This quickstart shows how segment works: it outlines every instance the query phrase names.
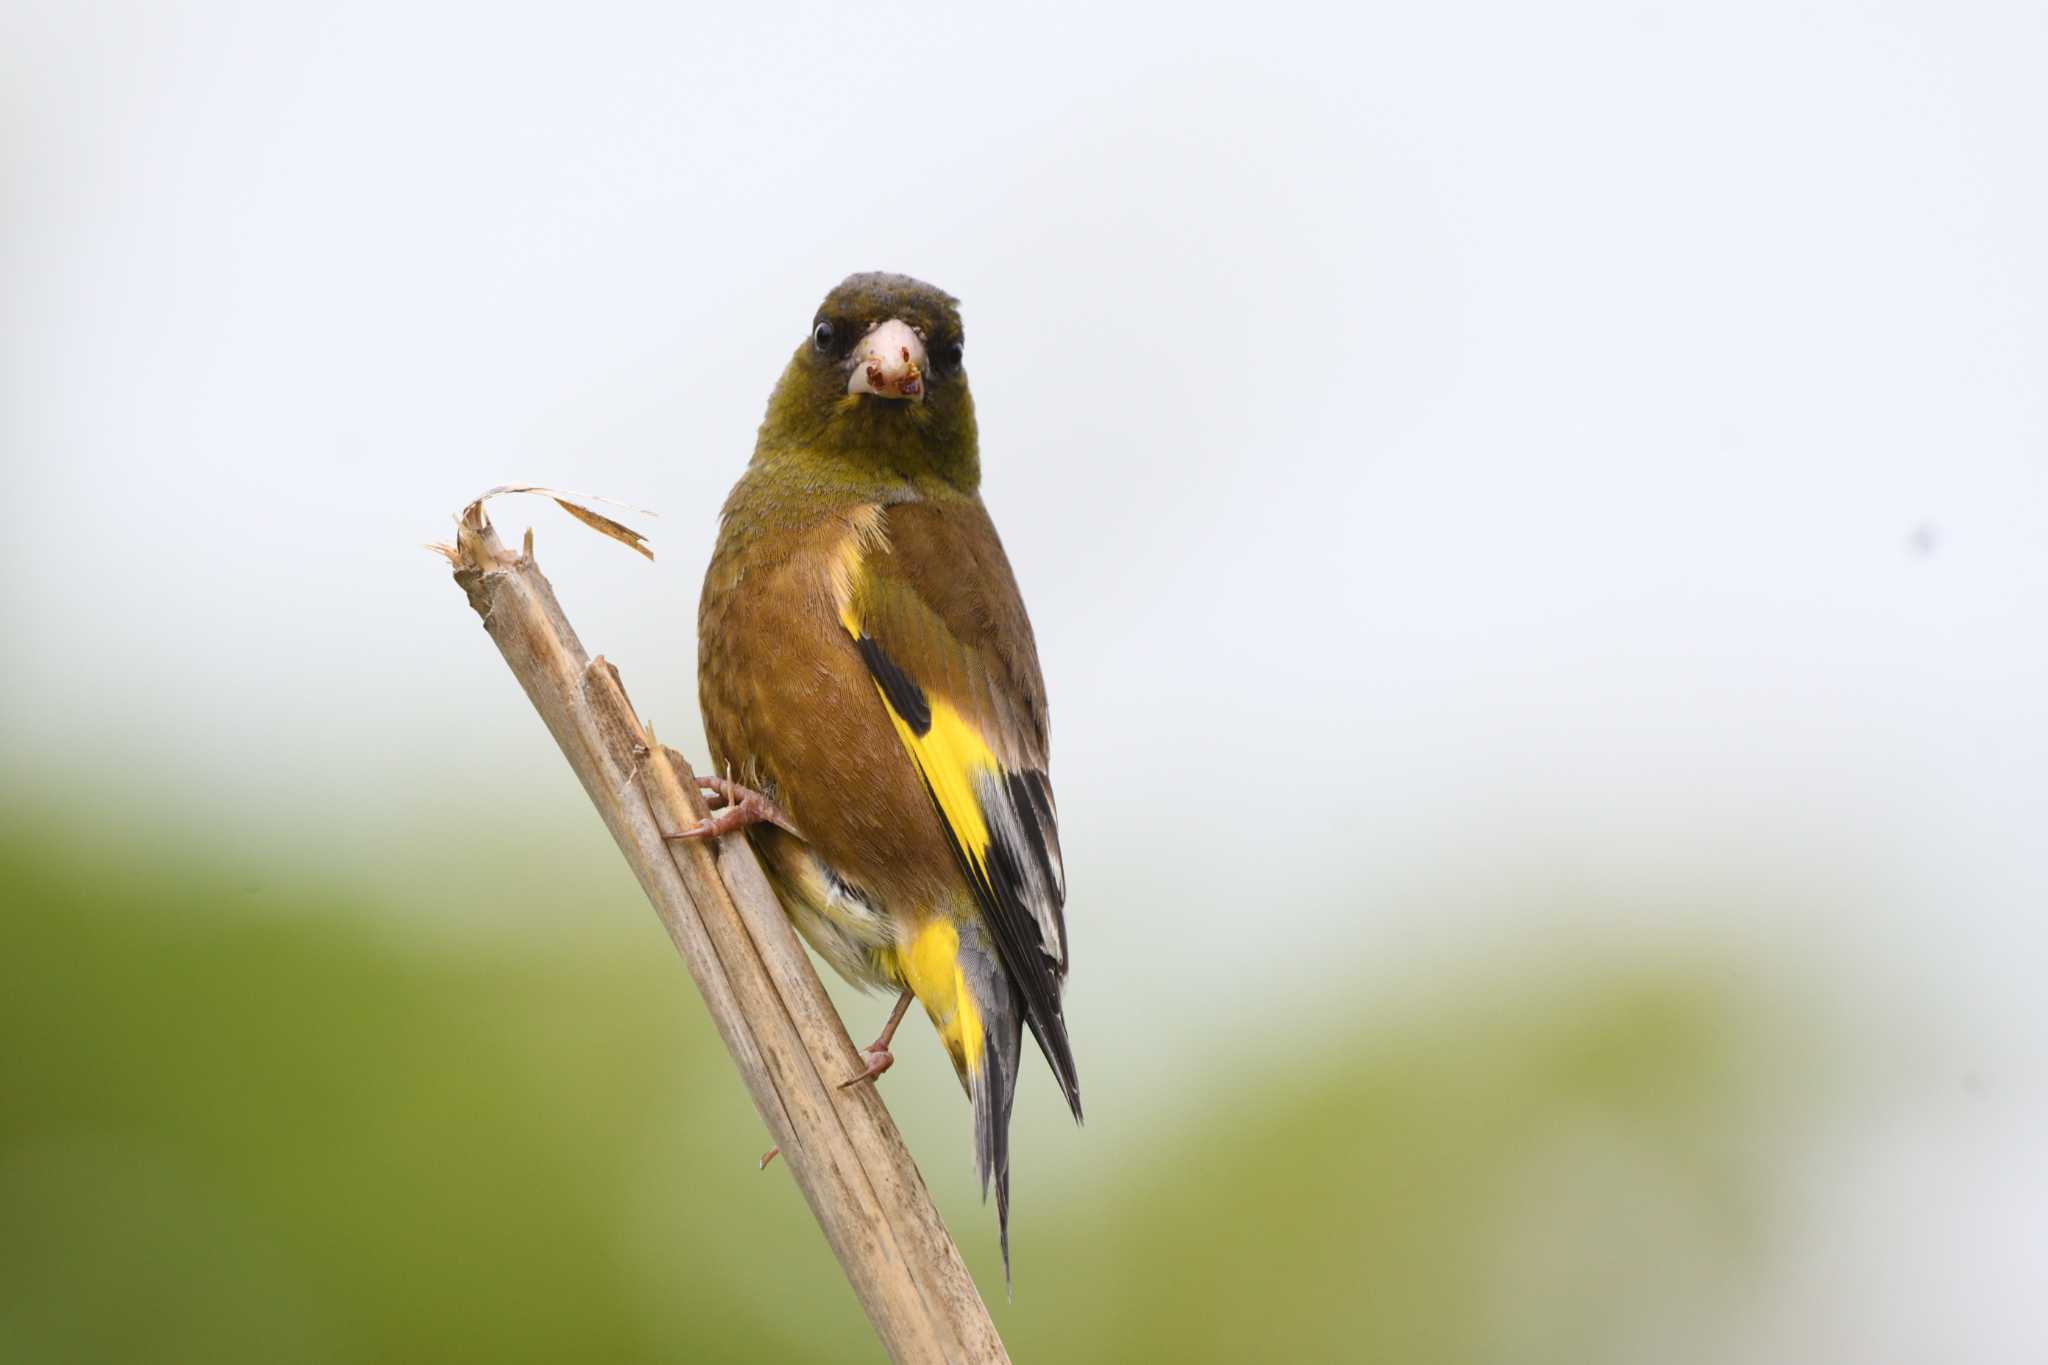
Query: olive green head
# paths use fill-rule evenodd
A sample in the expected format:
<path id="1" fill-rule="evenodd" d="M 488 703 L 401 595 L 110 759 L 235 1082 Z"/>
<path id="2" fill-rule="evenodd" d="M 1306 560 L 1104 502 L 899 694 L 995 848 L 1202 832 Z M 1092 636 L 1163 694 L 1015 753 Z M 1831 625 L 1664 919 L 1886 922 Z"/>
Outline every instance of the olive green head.
<path id="1" fill-rule="evenodd" d="M 903 275 L 876 272 L 851 275 L 825 297 L 771 396 L 756 458 L 775 452 L 797 452 L 846 460 L 876 471 L 910 478 L 933 474 L 970 490 L 979 479 L 974 411 L 963 362 L 964 335 L 956 300 L 937 288 Z"/>

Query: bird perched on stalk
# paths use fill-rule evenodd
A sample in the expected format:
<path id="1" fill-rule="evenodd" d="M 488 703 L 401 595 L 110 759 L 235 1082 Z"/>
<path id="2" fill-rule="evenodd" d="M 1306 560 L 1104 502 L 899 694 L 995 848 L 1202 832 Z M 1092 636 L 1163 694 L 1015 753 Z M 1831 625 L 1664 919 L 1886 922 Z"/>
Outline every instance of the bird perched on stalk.
<path id="1" fill-rule="evenodd" d="M 1047 704 L 1030 623 L 996 530 L 979 496 L 979 451 L 956 299 L 901 274 L 854 274 L 827 295 L 770 397 L 750 465 L 729 496 L 701 598 L 699 689 L 713 764 L 716 814 L 686 833 L 695 838 L 745 827 L 790 917 L 816 951 L 854 984 L 900 992 L 891 1018 L 849 1084 L 878 1077 L 894 1061 L 888 1045 L 912 998 L 923 1005 L 973 1105 L 975 1161 L 985 1197 L 993 1180 L 1008 1280 L 1009 1127 L 1024 1027 L 1032 1032 L 1078 1122 L 1082 1110 L 1061 993 L 1070 960 L 1063 914 L 1065 883 L 1048 772 Z"/>

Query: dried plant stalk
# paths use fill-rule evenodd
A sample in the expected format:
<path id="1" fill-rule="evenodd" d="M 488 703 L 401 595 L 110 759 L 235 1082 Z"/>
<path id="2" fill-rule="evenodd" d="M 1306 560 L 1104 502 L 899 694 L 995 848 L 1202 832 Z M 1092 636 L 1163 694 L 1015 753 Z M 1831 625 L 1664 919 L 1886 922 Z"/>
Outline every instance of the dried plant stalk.
<path id="1" fill-rule="evenodd" d="M 747 1088 L 879 1337 L 894 1361 L 1008 1361 L 1004 1346 L 895 1126 L 873 1085 L 837 1086 L 864 1066 L 743 836 L 675 843 L 663 837 L 704 817 L 705 807 L 688 765 L 641 726 L 611 664 L 587 656 L 533 559 L 531 532 L 517 556 L 502 546 L 479 499 L 459 514 L 457 544 L 441 548 L 455 566 L 459 584 L 584 786 L 681 955 Z"/>

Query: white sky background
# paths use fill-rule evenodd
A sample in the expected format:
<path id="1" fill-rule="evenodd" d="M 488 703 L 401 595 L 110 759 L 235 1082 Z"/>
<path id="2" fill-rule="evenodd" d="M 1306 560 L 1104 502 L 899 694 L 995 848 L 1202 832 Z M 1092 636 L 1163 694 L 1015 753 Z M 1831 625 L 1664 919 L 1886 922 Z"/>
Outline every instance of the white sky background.
<path id="1" fill-rule="evenodd" d="M 5 629 L 13 675 L 0 708 L 9 767 L 90 782 L 119 762 L 153 771 L 187 818 L 324 827 L 324 853 L 374 864 L 393 830 L 434 826 L 486 790 L 533 803 L 535 823 L 577 819 L 580 799 L 424 542 L 482 487 L 532 479 L 658 507 L 652 568 L 541 505 L 500 504 L 501 525 L 538 524 L 542 559 L 589 644 L 618 660 L 642 712 L 696 749 L 692 622 L 717 504 L 744 463 L 766 394 L 825 289 L 852 269 L 904 269 L 963 297 L 990 501 L 1030 600 L 1051 688 L 1083 1007 L 1132 1008 L 1084 964 L 1147 962 L 1141 999 L 1251 1013 L 1271 980 L 1390 985 L 1428 952 L 1471 953 L 1501 917 L 1590 902 L 1631 935 L 1678 922 L 1812 981 L 1894 1001 L 1903 1040 L 1932 1028 L 1931 1074 L 1986 1067 L 2038 1104 L 2048 937 L 2048 250 L 2048 20 L 2039 6 L 1415 6 L 1348 17 L 1268 5 L 1165 17 L 1075 9 L 996 22 L 948 8 L 580 8 L 572 20 L 457 7 L 14 4 L 0 18 Z M 2036 1146 L 1966 1142 L 1988 1195 L 1967 1218 L 2048 1222 Z M 1974 1311 L 1886 1325 L 1877 1341 L 1991 1345 L 2023 1319 Z M 1860 1151 L 1873 1188 L 1939 1145 Z M 2044 1249 L 2001 1220 L 2002 1265 Z"/>

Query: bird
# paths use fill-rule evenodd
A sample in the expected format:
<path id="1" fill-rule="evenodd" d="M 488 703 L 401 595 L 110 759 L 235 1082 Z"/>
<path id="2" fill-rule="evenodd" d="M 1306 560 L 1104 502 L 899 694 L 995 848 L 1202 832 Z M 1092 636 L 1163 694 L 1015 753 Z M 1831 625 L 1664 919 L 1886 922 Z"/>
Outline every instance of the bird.
<path id="1" fill-rule="evenodd" d="M 972 1106 L 974 1160 L 984 1203 L 993 1184 L 1005 1281 L 1010 1283 L 1010 1122 L 1027 1028 L 1078 1124 L 1083 1112 L 1063 996 L 1070 960 L 1065 914 L 1066 883 L 1049 772 L 1048 707 L 1034 636 L 1013 571 L 979 491 L 980 455 L 958 299 L 907 275 L 875 272 L 852 274 L 825 296 L 771 393 L 750 462 L 724 504 L 699 606 L 699 696 L 713 769 L 700 778 L 713 813 L 678 837 L 711 837 L 744 829 L 789 917 L 818 955 L 859 988 L 897 992 L 894 1011 L 847 1085 L 877 1079 L 895 1061 L 889 1045 L 912 1000 L 923 1006 Z"/>

